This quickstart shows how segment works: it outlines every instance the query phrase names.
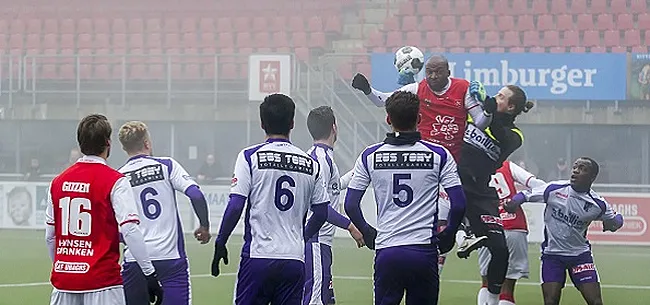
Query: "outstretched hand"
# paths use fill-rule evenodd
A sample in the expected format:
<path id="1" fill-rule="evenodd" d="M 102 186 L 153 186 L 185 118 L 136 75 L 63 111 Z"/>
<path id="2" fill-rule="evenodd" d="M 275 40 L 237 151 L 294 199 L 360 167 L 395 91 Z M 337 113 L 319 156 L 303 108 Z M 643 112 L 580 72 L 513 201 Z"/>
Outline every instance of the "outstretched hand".
<path id="1" fill-rule="evenodd" d="M 352 83 L 352 87 L 361 91 L 366 95 L 368 95 L 372 93 L 372 91 L 369 82 L 366 77 L 362 74 L 361 73 L 357 73 L 353 78 Z"/>

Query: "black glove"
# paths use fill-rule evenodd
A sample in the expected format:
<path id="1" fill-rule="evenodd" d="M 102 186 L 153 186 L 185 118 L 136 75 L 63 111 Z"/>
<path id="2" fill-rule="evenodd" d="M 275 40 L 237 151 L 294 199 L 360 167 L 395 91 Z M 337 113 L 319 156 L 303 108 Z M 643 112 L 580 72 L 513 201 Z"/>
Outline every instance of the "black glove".
<path id="1" fill-rule="evenodd" d="M 455 243 L 455 239 L 454 236 L 450 235 L 448 231 L 443 231 L 438 234 L 438 244 L 439 254 L 444 254 L 450 252 L 453 248 Z"/>
<path id="2" fill-rule="evenodd" d="M 163 291 L 160 283 L 157 277 L 156 271 L 153 273 L 144 277 L 146 278 L 149 297 L 149 303 L 153 303 L 156 305 L 162 304 L 163 298 Z"/>
<path id="3" fill-rule="evenodd" d="M 375 250 L 375 238 L 376 240 L 377 233 L 376 229 L 371 226 L 368 226 L 362 233 L 364 242 L 367 247 L 372 250 Z"/>
<path id="4" fill-rule="evenodd" d="M 519 205 L 514 204 L 511 200 L 508 200 L 504 202 L 503 207 L 506 212 L 510 213 L 514 213 L 516 212 Z"/>
<path id="5" fill-rule="evenodd" d="M 483 104 L 483 108 L 485 112 L 491 114 L 495 113 L 497 109 L 497 105 L 496 100 L 494 97 L 487 97 Z"/>
<path id="6" fill-rule="evenodd" d="M 352 83 L 352 87 L 361 91 L 366 95 L 368 95 L 372 93 L 372 91 L 369 83 L 367 79 L 363 74 L 359 73 L 357 73 L 353 78 Z"/>
<path id="7" fill-rule="evenodd" d="M 225 265 L 228 265 L 228 252 L 226 246 L 222 244 L 217 242 L 215 245 L 214 255 L 213 257 L 211 269 L 211 275 L 215 277 L 217 277 L 220 273 L 220 260 L 223 259 Z"/>

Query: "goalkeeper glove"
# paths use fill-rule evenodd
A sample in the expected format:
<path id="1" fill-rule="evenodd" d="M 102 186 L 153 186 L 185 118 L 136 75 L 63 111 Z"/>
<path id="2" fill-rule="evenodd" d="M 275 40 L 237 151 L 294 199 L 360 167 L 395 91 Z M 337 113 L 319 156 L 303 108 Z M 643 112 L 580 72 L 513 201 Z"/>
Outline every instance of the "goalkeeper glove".
<path id="1" fill-rule="evenodd" d="M 478 81 L 471 81 L 470 83 L 469 90 L 470 96 L 474 97 L 476 100 L 482 103 L 486 100 L 487 96 L 485 89 L 482 83 Z"/>
<path id="2" fill-rule="evenodd" d="M 412 72 L 408 71 L 409 72 L 400 72 L 398 75 L 398 84 L 403 86 L 406 85 L 410 84 L 415 83 L 415 76 Z"/>
<path id="3" fill-rule="evenodd" d="M 354 77 L 352 81 L 352 87 L 361 91 L 366 95 L 368 95 L 372 93 L 372 91 L 369 83 L 367 79 L 363 74 L 359 73 L 357 73 Z"/>

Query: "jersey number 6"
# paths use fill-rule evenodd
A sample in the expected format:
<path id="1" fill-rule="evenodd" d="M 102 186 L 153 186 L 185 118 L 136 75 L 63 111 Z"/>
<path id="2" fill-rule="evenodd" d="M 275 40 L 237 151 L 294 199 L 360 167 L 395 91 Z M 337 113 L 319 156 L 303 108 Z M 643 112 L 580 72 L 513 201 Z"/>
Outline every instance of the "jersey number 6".
<path id="1" fill-rule="evenodd" d="M 393 201 L 397 206 L 401 207 L 405 207 L 412 203 L 413 199 L 413 189 L 406 184 L 402 183 L 403 180 L 411 180 L 411 174 L 393 174 Z M 400 199 L 400 194 L 403 190 L 406 194 L 406 199 L 404 200 Z"/>
<path id="2" fill-rule="evenodd" d="M 289 188 L 284 187 L 285 182 L 290 187 L 295 187 L 296 185 L 294 179 L 286 175 L 282 175 L 284 176 L 279 177 L 275 185 L 275 189 L 274 202 L 276 207 L 281 211 L 286 211 L 290 209 L 293 205 L 295 200 L 294 195 Z M 282 202 L 284 198 L 284 203 Z"/>
<path id="3" fill-rule="evenodd" d="M 160 216 L 161 212 L 161 204 L 156 200 L 152 198 L 147 198 L 147 195 L 152 195 L 151 197 L 158 195 L 158 193 L 155 189 L 151 187 L 147 187 L 141 191 L 140 195 L 140 199 L 142 206 L 143 210 L 143 214 L 149 219 L 154 220 Z"/>
<path id="4" fill-rule="evenodd" d="M 82 237 L 91 235 L 92 222 L 92 218 L 89 212 L 91 209 L 91 201 L 86 198 L 78 198 L 64 197 L 59 200 L 59 207 L 61 210 L 61 235 L 66 236 L 70 234 L 76 236 Z"/>

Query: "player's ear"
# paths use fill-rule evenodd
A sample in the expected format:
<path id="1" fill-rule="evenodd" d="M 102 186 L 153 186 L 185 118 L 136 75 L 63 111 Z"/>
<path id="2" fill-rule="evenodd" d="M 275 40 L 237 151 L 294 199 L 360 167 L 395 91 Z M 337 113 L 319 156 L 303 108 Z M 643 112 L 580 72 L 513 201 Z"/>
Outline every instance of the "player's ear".
<path id="1" fill-rule="evenodd" d="M 388 125 L 392 125 L 391 122 L 390 118 L 388 115 L 386 118 L 386 122 Z"/>
<path id="2" fill-rule="evenodd" d="M 290 126 L 291 131 L 294 127 L 294 120 L 292 120 Z"/>
<path id="3" fill-rule="evenodd" d="M 417 124 L 418 126 L 421 122 L 422 118 L 421 113 L 418 114 Z"/>

